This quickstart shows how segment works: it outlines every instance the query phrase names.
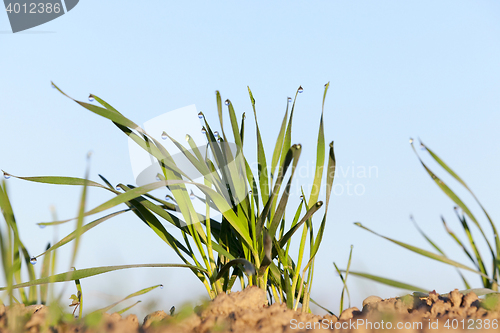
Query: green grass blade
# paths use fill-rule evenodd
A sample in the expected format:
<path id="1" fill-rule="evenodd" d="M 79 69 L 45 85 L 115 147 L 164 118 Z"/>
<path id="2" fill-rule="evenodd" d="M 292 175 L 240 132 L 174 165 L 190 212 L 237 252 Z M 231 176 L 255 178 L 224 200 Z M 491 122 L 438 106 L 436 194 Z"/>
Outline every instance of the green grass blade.
<path id="1" fill-rule="evenodd" d="M 77 279 L 76 278 L 75 283 L 77 290 L 77 294 L 79 305 L 79 314 L 78 318 L 83 318 L 83 293 L 80 281 L 81 280 Z M 75 268 L 72 269 L 76 270 Z"/>
<path id="2" fill-rule="evenodd" d="M 127 311 L 134 307 L 140 303 L 142 302 L 140 300 L 135 303 L 121 310 L 117 311 L 116 312 L 116 313 L 121 315 Z"/>
<path id="3" fill-rule="evenodd" d="M 82 191 L 79 208 L 78 217 L 76 223 L 73 252 L 70 267 L 74 266 L 79 247 L 80 239 L 83 232 L 82 228 L 83 226 L 85 213 L 85 209 L 87 197 L 87 181 L 89 177 L 90 167 L 89 165 L 90 161 L 90 153 L 87 158 L 87 162 L 88 164 L 86 169 L 85 180 Z M 80 308 L 81 310 L 81 305 Z"/>
<path id="4" fill-rule="evenodd" d="M 420 292 L 425 293 L 429 292 L 428 291 L 428 290 L 415 286 L 394 280 L 377 276 L 369 274 L 357 272 L 350 271 L 350 274 L 353 275 L 360 277 L 366 278 L 371 280 L 377 282 L 393 287 L 407 290 Z"/>
<path id="5" fill-rule="evenodd" d="M 106 312 L 117 305 L 131 298 L 138 296 L 143 295 L 159 287 L 163 287 L 163 284 L 159 284 L 157 285 L 142 289 L 129 295 L 122 299 L 110 305 L 92 312 L 93 313 L 99 312 L 102 313 Z M 122 313 L 129 309 L 130 307 L 121 311 Z"/>
<path id="6" fill-rule="evenodd" d="M 30 177 L 26 177 L 16 176 L 11 174 L 7 174 L 10 176 L 15 178 L 24 180 L 32 182 L 45 183 L 43 184 L 66 185 L 79 185 L 83 186 L 85 183 L 85 179 L 73 177 L 46 176 Z M 87 180 L 87 186 L 98 187 L 110 190 L 109 188 L 93 181 Z M 116 192 L 115 190 L 111 192 Z"/>
<path id="7" fill-rule="evenodd" d="M 131 265 L 105 266 L 70 271 L 43 278 L 33 280 L 28 282 L 17 284 L 13 286 L 14 289 L 32 286 L 49 283 L 72 281 L 79 279 L 82 279 L 105 273 L 124 269 L 154 267 L 155 268 L 185 268 L 194 269 L 204 273 L 208 273 L 205 269 L 191 265 L 181 264 L 133 264 Z M 6 287 L 0 287 L 0 290 L 6 290 Z"/>
<path id="8" fill-rule="evenodd" d="M 324 168 L 325 152 L 325 148 L 324 125 L 323 121 L 324 113 L 324 105 L 329 85 L 329 83 L 325 84 L 325 88 L 322 105 L 322 111 L 320 119 L 320 123 L 318 132 L 318 136 L 316 152 L 317 156 L 316 163 L 316 168 L 309 201 L 312 204 L 318 200 Z"/>
<path id="9" fill-rule="evenodd" d="M 428 168 L 417 153 L 412 142 L 412 148 L 422 164 L 428 173 L 431 177 L 445 194 L 458 206 L 462 209 L 467 216 L 472 220 L 481 233 L 491 252 L 493 257 L 495 257 L 495 253 L 492 247 L 481 226 L 475 217 L 469 209 L 457 195 L 440 179 Z"/>
<path id="10" fill-rule="evenodd" d="M 43 258 L 41 273 L 40 277 L 43 278 L 48 277 L 50 274 L 51 260 L 51 256 L 47 256 Z M 48 286 L 46 285 L 40 285 L 39 289 L 40 295 L 40 300 L 41 304 L 46 304 L 47 302 L 48 290 Z M 47 251 L 50 247 L 50 242 L 47 247 Z"/>
<path id="11" fill-rule="evenodd" d="M 294 109 L 298 94 L 298 90 L 297 89 L 293 103 L 291 109 L 287 127 L 286 129 L 285 136 L 283 144 L 281 156 L 281 160 L 283 161 L 285 157 L 285 155 L 290 148 L 291 146 L 291 138 L 292 124 Z"/>
<path id="12" fill-rule="evenodd" d="M 255 275 L 256 271 L 255 267 L 252 263 L 247 260 L 242 258 L 238 258 L 230 261 L 222 267 L 216 277 L 214 282 L 218 280 L 228 272 L 231 267 L 238 265 L 242 265 L 246 274 L 250 276 L 251 275 Z"/>
<path id="13" fill-rule="evenodd" d="M 242 115 L 241 126 L 240 133 L 241 143 L 243 147 L 244 141 L 244 129 L 245 119 L 246 117 L 244 112 Z"/>
<path id="14" fill-rule="evenodd" d="M 475 255 L 476 259 L 475 262 L 473 259 L 473 262 L 480 271 L 487 275 L 487 273 L 485 265 L 479 250 L 469 228 L 469 226 L 465 218 L 465 216 L 460 216 L 457 211 L 456 209 L 455 211 L 456 213 L 458 218 L 462 224 L 462 226 L 471 246 L 472 249 Z M 487 279 L 483 278 L 483 285 L 486 287 L 490 287 L 490 283 Z M 495 265 L 492 267 L 494 267 L 493 271 L 495 271 Z"/>
<path id="15" fill-rule="evenodd" d="M 320 209 L 323 203 L 319 201 L 307 211 L 303 218 L 294 226 L 280 239 L 279 244 L 280 242 L 280 247 L 283 247 L 296 231 L 301 227 L 303 223 L 309 219 L 316 211 Z M 275 255 L 273 252 L 273 257 L 275 257 Z"/>
<path id="16" fill-rule="evenodd" d="M 216 99 L 218 115 L 219 120 L 221 128 L 221 131 L 225 142 L 226 141 L 227 143 L 227 138 L 224 131 L 223 121 L 222 104 L 221 96 L 219 91 L 218 90 L 214 93 L 216 93 Z"/>
<path id="17" fill-rule="evenodd" d="M 283 118 L 280 130 L 277 137 L 275 146 L 272 158 L 271 167 L 271 178 L 274 178 L 274 174 L 279 161 L 281 154 L 282 156 L 283 145 L 285 134 L 288 117 L 288 112 L 289 104 L 287 101 L 287 106 L 285 114 Z"/>
<path id="18" fill-rule="evenodd" d="M 441 215 L 441 219 L 444 226 L 447 232 L 455 241 L 462 249 L 467 256 L 475 266 L 479 269 L 479 266 L 478 266 L 476 261 L 475 261 L 470 253 L 465 246 L 461 241 L 455 234 L 447 225 L 443 217 Z"/>
<path id="19" fill-rule="evenodd" d="M 458 268 L 460 268 L 480 275 L 488 279 L 490 279 L 488 276 L 479 271 L 473 269 L 469 267 L 445 257 L 417 247 L 410 245 L 404 243 L 381 235 L 365 227 L 360 223 L 353 223 L 356 225 L 376 235 L 396 244 L 409 250 L 416 253 L 434 260 L 442 262 Z"/>
<path id="20" fill-rule="evenodd" d="M 115 112 L 121 114 L 121 113 L 109 104 L 97 96 L 93 94 L 90 94 L 90 97 L 92 97 L 99 103 L 107 109 Z"/>
<path id="21" fill-rule="evenodd" d="M 295 149 L 293 156 L 293 162 L 289 179 L 286 185 L 277 208 L 272 219 L 271 225 L 268 232 L 272 235 L 275 235 L 277 228 L 279 224 L 283 219 L 288 200 L 290 194 L 290 190 L 297 166 L 300 155 L 301 149 Z M 283 176 L 280 171 L 278 178 L 274 187 L 271 200 L 276 196 L 278 192 L 282 182 Z M 287 172 L 287 167 L 285 167 L 284 172 Z"/>
<path id="22" fill-rule="evenodd" d="M 233 135 L 236 145 L 241 149 L 243 149 L 243 144 L 240 132 L 240 129 L 238 128 L 238 124 L 236 116 L 233 105 L 230 101 L 228 105 L 228 110 L 230 119 L 231 127 L 232 127 Z"/>
<path id="23" fill-rule="evenodd" d="M 264 205 L 268 202 L 270 189 L 268 171 L 263 142 L 262 141 L 260 130 L 258 124 L 255 106 L 255 100 L 251 91 L 247 86 L 249 94 L 254 114 L 255 119 L 257 142 L 257 149 L 258 171 L 260 189 L 262 201 Z"/>
<path id="24" fill-rule="evenodd" d="M 428 147 L 422 143 L 421 144 L 437 163 L 441 166 L 454 178 L 466 188 L 480 206 L 487 218 L 492 228 L 494 234 L 497 252 L 497 258 L 500 258 L 500 241 L 498 233 L 495 225 L 487 212 L 478 199 L 472 191 L 467 185 L 448 165 Z"/>
<path id="25" fill-rule="evenodd" d="M 93 228 L 105 221 L 111 218 L 119 215 L 126 212 L 130 211 L 132 209 L 126 209 L 109 214 L 105 216 L 82 226 L 81 231 L 81 235 Z M 75 230 L 53 245 L 44 252 L 36 256 L 37 258 L 46 254 L 51 251 L 55 250 L 60 247 L 75 239 L 77 231 Z M 44 225 L 42 222 L 38 225 Z"/>
<path id="26" fill-rule="evenodd" d="M 410 219 L 413 224 L 418 231 L 427 241 L 434 249 L 442 255 L 445 255 L 443 251 L 427 236 L 416 222 L 412 215 L 410 215 Z"/>
<path id="27" fill-rule="evenodd" d="M 326 197 L 325 216 L 326 216 L 328 209 L 330 200 L 331 192 L 333 187 L 333 183 L 335 175 L 336 167 L 336 161 L 334 151 L 334 142 L 332 141 L 329 145 L 329 157 L 327 169 L 326 193 Z"/>
<path id="28" fill-rule="evenodd" d="M 280 168 L 277 179 L 272 191 L 271 195 L 267 201 L 263 210 L 258 218 L 256 227 L 257 235 L 260 235 L 265 221 L 271 209 L 272 203 L 274 201 L 274 197 L 278 195 L 279 189 L 286 173 L 292 161 L 294 161 L 294 165 L 296 165 L 300 156 L 301 150 L 301 145 L 293 145 L 289 150 L 285 158 L 282 168 Z"/>
<path id="29" fill-rule="evenodd" d="M 334 262 L 333 264 L 342 282 L 343 286 L 343 288 L 341 294 L 339 306 L 339 313 L 341 313 L 343 312 L 344 304 L 344 292 L 347 288 L 346 281 L 343 276 L 342 273 L 342 272 Z"/>
<path id="30" fill-rule="evenodd" d="M 64 92 L 52 82 L 52 85 L 61 93 L 75 102 L 79 104 L 88 110 L 112 121 L 116 123 L 133 129 L 139 132 L 144 133 L 144 131 L 136 124 L 119 113 L 91 104 L 75 100 Z"/>
<path id="31" fill-rule="evenodd" d="M 497 242 L 497 251 L 500 250 L 500 246 L 499 243 L 500 241 L 497 236 L 496 228 L 488 213 L 486 211 L 475 195 L 472 191 L 460 177 L 438 156 L 430 149 L 425 145 L 422 142 L 421 145 L 426 149 L 438 164 L 439 164 L 453 177 L 465 187 L 474 198 L 481 208 L 487 217 L 491 225 L 494 232 L 495 238 Z"/>

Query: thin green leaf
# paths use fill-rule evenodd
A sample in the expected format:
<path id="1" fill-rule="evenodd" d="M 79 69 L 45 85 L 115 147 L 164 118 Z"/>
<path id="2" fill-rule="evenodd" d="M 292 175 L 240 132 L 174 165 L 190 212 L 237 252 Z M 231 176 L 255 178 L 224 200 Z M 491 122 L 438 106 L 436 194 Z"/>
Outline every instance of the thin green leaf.
<path id="1" fill-rule="evenodd" d="M 118 301 L 110 305 L 100 309 L 94 311 L 91 313 L 96 313 L 98 312 L 103 313 L 108 311 L 109 310 L 122 302 L 134 297 L 142 295 L 147 293 L 159 287 L 163 287 L 162 283 L 154 286 L 146 288 L 143 289 L 133 293 Z M 121 311 L 122 313 L 129 309 L 130 307 L 127 308 Z"/>
<path id="2" fill-rule="evenodd" d="M 469 267 L 445 257 L 417 247 L 383 236 L 365 227 L 360 223 L 353 223 L 356 225 L 376 235 L 392 242 L 411 251 L 426 257 L 460 268 L 468 271 L 473 272 L 489 279 L 490 278 L 486 275 Z"/>
<path id="3" fill-rule="evenodd" d="M 69 281 L 73 281 L 78 279 L 82 279 L 101 274 L 113 271 L 132 268 L 142 268 L 147 267 L 162 268 L 166 267 L 185 268 L 194 269 L 204 273 L 208 273 L 205 269 L 191 265 L 179 264 L 133 264 L 131 265 L 105 266 L 70 271 L 43 278 L 37 279 L 12 286 L 13 289 L 21 288 L 43 284 Z M 0 290 L 6 290 L 6 287 L 0 287 Z"/>

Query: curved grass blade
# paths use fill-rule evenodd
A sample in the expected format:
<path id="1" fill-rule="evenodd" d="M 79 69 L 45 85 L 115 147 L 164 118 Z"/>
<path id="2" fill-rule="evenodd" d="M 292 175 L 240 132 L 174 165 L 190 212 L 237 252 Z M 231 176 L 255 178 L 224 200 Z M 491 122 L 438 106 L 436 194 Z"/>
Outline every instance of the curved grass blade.
<path id="1" fill-rule="evenodd" d="M 245 259 L 241 258 L 240 258 L 235 259 L 230 261 L 222 267 L 216 277 L 214 282 L 218 280 L 226 274 L 231 267 L 238 265 L 242 265 L 246 274 L 250 276 L 251 275 L 255 275 L 256 271 L 255 267 L 252 263 Z"/>
<path id="2" fill-rule="evenodd" d="M 178 184 L 178 181 L 159 181 L 132 189 L 124 193 L 116 192 L 120 193 L 115 197 L 107 201 L 93 209 L 85 213 L 84 216 L 89 216 L 94 214 L 99 213 L 123 203 L 127 202 L 143 195 L 151 191 L 159 188 L 168 186 L 174 184 Z M 39 223 L 45 225 L 52 225 L 64 223 L 74 219 L 70 219 L 66 220 L 53 222 Z M 195 184 L 197 183 L 185 182 L 186 183 Z"/>
<path id="3" fill-rule="evenodd" d="M 413 150 L 417 156 L 423 166 L 431 177 L 445 194 L 458 206 L 462 209 L 467 216 L 472 220 L 481 233 L 493 257 L 495 257 L 495 253 L 492 247 L 481 226 L 475 217 L 469 209 L 457 195 L 440 179 L 430 170 L 422 160 L 416 151 L 416 150 L 412 143 L 411 145 Z"/>
<path id="4" fill-rule="evenodd" d="M 318 201 L 316 204 L 309 209 L 301 220 L 294 226 L 280 239 L 279 244 L 280 242 L 280 247 L 283 248 L 286 243 L 292 236 L 300 227 L 306 221 L 318 210 L 320 209 L 323 204 L 322 201 Z M 276 256 L 273 250 L 273 257 L 275 257 Z"/>
<path id="5" fill-rule="evenodd" d="M 110 120 L 116 123 L 133 129 L 141 133 L 145 133 L 139 126 L 132 121 L 123 116 L 119 113 L 91 104 L 79 101 L 74 99 L 65 93 L 58 87 L 52 82 L 51 82 L 53 86 L 61 93 L 75 102 L 79 104 L 84 107 L 90 111 Z"/>
<path id="6" fill-rule="evenodd" d="M 289 108 L 289 104 L 287 101 L 287 106 L 285 114 L 283 118 L 281 126 L 276 142 L 272 158 L 271 167 L 271 178 L 274 178 L 274 174 L 283 150 L 283 145 L 285 134 L 288 117 Z"/>
<path id="7" fill-rule="evenodd" d="M 112 213 L 96 220 L 86 224 L 82 226 L 81 230 L 81 234 L 82 234 L 95 227 L 101 223 L 111 218 L 119 215 L 126 212 L 130 211 L 132 209 L 128 208 L 130 209 L 126 209 Z M 60 247 L 75 239 L 76 235 L 76 229 L 58 242 L 53 245 L 44 252 L 36 256 L 35 258 L 42 256 L 51 251 L 55 250 Z M 38 225 L 44 225 L 42 222 Z"/>
<path id="8" fill-rule="evenodd" d="M 412 215 L 410 215 L 410 219 L 413 224 L 418 231 L 427 241 L 432 247 L 442 255 L 445 255 L 443 251 L 427 236 L 416 222 Z"/>
<path id="9" fill-rule="evenodd" d="M 462 224 L 462 226 L 471 246 L 477 260 L 472 260 L 472 261 L 478 269 L 480 271 L 487 274 L 486 268 L 483 260 L 475 241 L 472 235 L 468 224 L 464 216 L 460 216 L 457 209 L 454 210 L 459 220 Z M 483 278 L 483 286 L 490 287 L 490 283 L 488 280 Z M 495 266 L 497 265 L 493 265 L 493 272 L 496 272 Z"/>
<path id="10" fill-rule="evenodd" d="M 325 84 L 325 88 L 322 105 L 322 109 L 318 134 L 317 146 L 316 151 L 317 155 L 316 164 L 316 168 L 309 201 L 312 204 L 318 200 L 324 168 L 325 152 L 325 147 L 324 126 L 323 122 L 324 112 L 324 106 L 327 92 L 329 87 L 329 83 Z"/>
<path id="11" fill-rule="evenodd" d="M 181 264 L 134 264 L 130 265 L 104 266 L 70 271 L 43 278 L 37 279 L 12 286 L 13 289 L 21 288 L 43 284 L 60 282 L 73 281 L 78 279 L 82 279 L 109 272 L 118 270 L 134 268 L 144 268 L 148 267 L 157 268 L 173 267 L 178 268 L 185 268 L 194 269 L 206 274 L 208 273 L 205 269 L 191 265 Z M 0 287 L 0 290 L 6 290 L 6 287 Z"/>
<path id="12" fill-rule="evenodd" d="M 258 174 L 261 194 L 262 202 L 265 206 L 269 199 L 270 186 L 269 185 L 268 171 L 263 142 L 262 141 L 260 130 L 258 124 L 255 106 L 255 100 L 251 91 L 247 86 L 249 94 L 254 114 L 255 119 L 257 142 L 257 150 L 258 170 Z"/>
<path id="13" fill-rule="evenodd" d="M 293 162 L 289 179 L 286 185 L 282 195 L 279 203 L 272 219 L 271 225 L 268 232 L 272 235 L 275 235 L 277 228 L 279 224 L 283 219 L 288 200 L 290 194 L 290 190 L 297 166 L 300 155 L 301 150 L 297 145 L 297 149 L 293 153 Z M 273 200 L 279 191 L 283 178 L 283 173 L 278 173 L 278 178 L 274 187 L 272 195 L 270 201 Z M 289 167 L 285 165 L 283 171 L 286 172 Z"/>
<path id="14" fill-rule="evenodd" d="M 117 305 L 131 298 L 138 296 L 143 295 L 159 287 L 163 287 L 162 283 L 157 285 L 146 288 L 143 289 L 131 294 L 120 300 L 110 305 L 100 309 L 94 311 L 91 313 L 98 313 L 98 312 L 102 313 L 106 312 Z M 132 307 L 133 306 L 137 304 L 136 302 L 135 304 L 121 311 L 122 313 L 126 311 Z"/>
<path id="15" fill-rule="evenodd" d="M 494 233 L 495 240 L 497 252 L 497 258 L 500 258 L 500 240 L 495 225 L 487 212 L 478 199 L 472 191 L 460 177 L 438 156 L 434 152 L 421 142 L 421 146 L 423 146 L 429 154 L 433 157 L 436 162 L 444 168 L 447 172 L 467 189 L 481 208 L 489 221 L 491 226 Z"/>
<path id="16" fill-rule="evenodd" d="M 140 300 L 135 303 L 121 310 L 115 312 L 121 315 L 132 308 L 142 302 Z"/>
<path id="17" fill-rule="evenodd" d="M 329 159 L 327 169 L 326 197 L 326 201 L 325 212 L 323 218 L 311 251 L 311 258 L 313 258 L 317 253 L 319 249 L 322 239 L 326 225 L 326 221 L 329 203 L 333 183 L 335 174 L 336 164 L 333 145 L 333 140 L 330 145 L 329 154 Z"/>
<path id="18" fill-rule="evenodd" d="M 488 276 L 481 272 L 473 269 L 469 267 L 445 257 L 417 247 L 410 245 L 404 243 L 379 234 L 365 227 L 361 223 L 357 222 L 354 224 L 376 235 L 396 244 L 420 255 L 448 264 L 468 271 L 473 272 L 486 278 L 492 280 Z"/>
<path id="19" fill-rule="evenodd" d="M 279 189 L 286 173 L 292 161 L 294 161 L 294 165 L 296 165 L 300 156 L 301 150 L 301 145 L 293 145 L 289 150 L 285 158 L 282 169 L 280 167 L 279 173 L 277 179 L 270 196 L 267 201 L 264 208 L 259 217 L 257 221 L 256 230 L 257 235 L 260 235 L 263 228 L 265 219 L 267 218 L 274 200 L 274 197 L 278 195 Z"/>
<path id="20" fill-rule="evenodd" d="M 223 121 L 222 104 L 220 92 L 217 89 L 216 91 L 216 99 L 218 114 L 218 116 L 221 128 L 221 131 L 223 135 L 224 141 L 228 142 L 227 141 L 227 138 L 224 131 Z"/>
<path id="21" fill-rule="evenodd" d="M 12 177 L 28 181 L 42 183 L 46 184 L 63 185 L 79 185 L 83 186 L 85 183 L 85 179 L 75 177 L 43 176 L 28 177 L 24 177 L 13 175 L 2 170 L 6 174 Z M 98 187 L 106 189 L 111 191 L 117 194 L 117 191 L 112 190 L 107 187 L 103 185 L 93 181 L 87 180 L 87 186 Z"/>
<path id="22" fill-rule="evenodd" d="M 234 139 L 237 146 L 241 149 L 243 149 L 243 141 L 240 133 L 240 129 L 238 128 L 238 124 L 236 116 L 232 102 L 230 102 L 228 106 L 228 110 Z M 243 129 L 243 121 L 242 123 L 242 131 Z"/>
<path id="23" fill-rule="evenodd" d="M 34 268 L 30 261 L 31 258 L 26 248 L 20 238 L 16 220 L 14 214 L 10 200 L 7 193 L 7 186 L 4 180 L 3 185 L 3 189 L 0 185 L 0 207 L 6 223 L 7 225 L 7 240 L 4 240 L 0 233 L 0 238 L 2 254 L 2 259 L 6 280 L 8 284 L 13 283 L 14 279 L 21 282 L 21 257 L 23 258 L 29 275 L 30 279 L 35 279 L 35 273 Z M 37 289 L 30 286 L 27 299 L 24 291 L 19 292 L 22 298 L 24 303 L 32 304 L 36 303 L 37 297 Z"/>
<path id="24" fill-rule="evenodd" d="M 51 257 L 52 256 L 45 256 L 42 263 L 41 278 L 43 278 L 50 276 Z M 48 287 L 47 285 L 40 285 L 39 289 L 40 295 L 40 302 L 45 305 L 47 303 Z M 50 247 L 50 242 L 47 247 L 47 251 Z"/>
<path id="25" fill-rule="evenodd" d="M 455 241 L 462 249 L 467 256 L 475 266 L 479 269 L 479 267 L 475 260 L 474 260 L 472 256 L 465 246 L 450 228 L 447 226 L 446 221 L 445 221 L 443 216 L 441 216 L 441 219 L 444 226 L 447 232 Z"/>
<path id="26" fill-rule="evenodd" d="M 82 318 L 83 316 L 83 294 L 80 281 L 81 280 L 77 279 L 76 278 L 75 283 L 77 290 L 77 294 L 79 309 L 79 314 L 78 318 Z M 76 270 L 74 267 L 72 268 L 75 270 Z"/>
<path id="27" fill-rule="evenodd" d="M 350 294 L 346 283 L 347 281 L 348 276 L 351 263 L 352 257 L 353 246 L 351 245 L 348 261 L 347 267 L 345 271 L 345 277 L 343 276 L 341 271 L 337 266 L 335 263 L 333 263 L 340 277 L 343 284 L 343 288 L 341 294 L 340 304 L 340 308 L 339 312 L 342 313 L 343 309 L 344 301 L 344 292 L 346 292 L 348 297 L 349 303 L 349 307 L 351 307 L 350 296 Z"/>
<path id="28" fill-rule="evenodd" d="M 369 274 L 357 272 L 350 271 L 350 274 L 353 275 L 360 277 L 366 278 L 371 280 L 377 282 L 393 287 L 407 290 L 420 292 L 425 293 L 429 292 L 428 291 L 428 290 L 415 286 L 394 280 L 377 276 Z M 346 271 L 342 271 L 340 272 L 344 272 Z"/>
<path id="29" fill-rule="evenodd" d="M 79 247 L 80 238 L 83 232 L 82 228 L 83 226 L 85 213 L 85 209 L 87 197 L 87 181 L 89 177 L 90 167 L 90 162 L 89 164 L 90 157 L 90 153 L 87 157 L 87 166 L 85 176 L 85 180 L 82 191 L 79 208 L 78 217 L 76 223 L 73 253 L 70 266 L 74 266 Z M 80 311 L 82 307 L 80 304 Z M 79 280 L 78 283 L 79 285 Z"/>

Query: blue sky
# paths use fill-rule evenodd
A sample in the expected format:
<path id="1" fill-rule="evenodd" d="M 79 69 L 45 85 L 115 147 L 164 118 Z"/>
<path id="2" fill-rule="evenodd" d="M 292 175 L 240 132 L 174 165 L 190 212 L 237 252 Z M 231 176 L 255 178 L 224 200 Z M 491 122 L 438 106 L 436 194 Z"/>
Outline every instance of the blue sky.
<path id="1" fill-rule="evenodd" d="M 292 141 L 303 145 L 302 164 L 313 163 L 324 83 L 331 82 L 325 109 L 325 133 L 327 141 L 334 140 L 338 165 L 336 184 L 359 184 L 364 190 L 363 195 L 336 195 L 332 198 L 324 240 L 318 256 L 312 297 L 336 311 L 342 286 L 331 262 L 345 266 L 351 243 L 354 247 L 352 269 L 393 278 L 441 292 L 463 287 L 454 269 L 414 255 L 352 225 L 356 221 L 385 235 L 431 250 L 408 221 L 410 213 L 453 259 L 465 262 L 464 257 L 442 229 L 440 214 L 461 235 L 451 202 L 430 179 L 411 150 L 407 139 L 419 137 L 457 172 L 475 192 L 494 220 L 498 220 L 498 133 L 500 98 L 500 4 L 495 1 L 283 1 L 246 3 L 231 1 L 206 2 L 106 1 L 82 0 L 72 11 L 50 23 L 12 35 L 6 14 L 0 14 L 1 66 L 0 95 L 0 168 L 20 176 L 45 175 L 84 176 L 87 151 L 93 151 L 90 178 L 97 181 L 101 173 L 113 183 L 134 183 L 126 137 L 108 121 L 89 112 L 50 88 L 51 80 L 72 97 L 86 101 L 89 92 L 103 98 L 139 125 L 165 112 L 193 104 L 215 125 L 217 119 L 214 90 L 220 90 L 223 98 L 230 98 L 238 114 L 252 112 L 247 90 L 250 85 L 256 99 L 257 113 L 266 149 L 272 150 L 288 99 L 300 85 L 305 91 L 298 96 Z M 77 267 L 154 262 L 178 262 L 176 255 L 143 224 L 130 215 L 112 220 L 84 236 Z M 83 281 L 88 306 L 102 304 L 154 284 L 163 283 L 166 287 L 152 296 L 164 310 L 204 295 L 203 287 L 189 271 L 172 269 L 120 271 Z M 34 223 L 51 220 L 49 206 L 54 204 L 61 219 L 75 216 L 80 189 L 45 185 L 11 179 L 7 181 L 23 239 L 32 254 L 39 254 L 53 237 L 53 228 L 39 229 Z M 374 293 L 387 298 L 403 292 L 351 277 L 349 281 L 353 305 L 361 306 L 362 299 Z M 467 194 L 441 172 L 423 152 L 419 151 L 432 168 L 458 192 L 484 222 L 483 216 Z M 254 131 L 250 121 L 246 130 L 247 158 L 255 160 Z M 362 178 L 350 175 L 347 168 L 377 168 L 377 176 Z M 110 197 L 107 193 L 92 189 L 88 206 L 92 208 Z M 70 248 L 61 251 L 60 271 L 67 269 Z M 58 228 L 59 238 L 72 230 L 70 225 Z M 478 287 L 479 279 L 470 275 L 470 281 Z M 310 182 L 305 174 L 299 182 Z"/>

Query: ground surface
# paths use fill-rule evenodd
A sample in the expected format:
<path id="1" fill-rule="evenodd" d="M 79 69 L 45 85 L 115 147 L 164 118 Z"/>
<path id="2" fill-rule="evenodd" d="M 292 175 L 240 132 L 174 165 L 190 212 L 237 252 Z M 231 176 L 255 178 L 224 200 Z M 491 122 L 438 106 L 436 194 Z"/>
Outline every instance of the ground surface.
<path id="1" fill-rule="evenodd" d="M 445 296 L 441 296 L 434 292 L 424 296 L 410 296 L 383 300 L 375 296 L 368 297 L 363 303 L 361 310 L 354 308 L 344 310 L 338 319 L 335 315 L 320 316 L 287 309 L 285 305 L 275 304 L 268 306 L 265 292 L 255 287 L 251 287 L 242 292 L 236 292 L 229 295 L 220 295 L 205 307 L 189 311 L 183 311 L 173 316 L 168 315 L 163 311 L 154 312 L 140 321 L 134 314 L 123 317 L 117 314 L 106 315 L 91 320 L 86 318 L 85 323 L 74 321 L 64 324 L 50 324 L 50 312 L 48 308 L 40 306 L 23 307 L 19 306 L 8 310 L 0 305 L 0 332 L 107 332 L 134 333 L 138 332 L 151 333 L 186 332 L 200 333 L 209 332 L 259 332 L 263 333 L 296 332 L 324 332 L 331 331 L 354 332 L 384 332 L 388 331 L 405 332 L 500 332 L 500 310 L 498 293 L 481 301 L 473 292 L 463 296 L 456 290 Z"/>

